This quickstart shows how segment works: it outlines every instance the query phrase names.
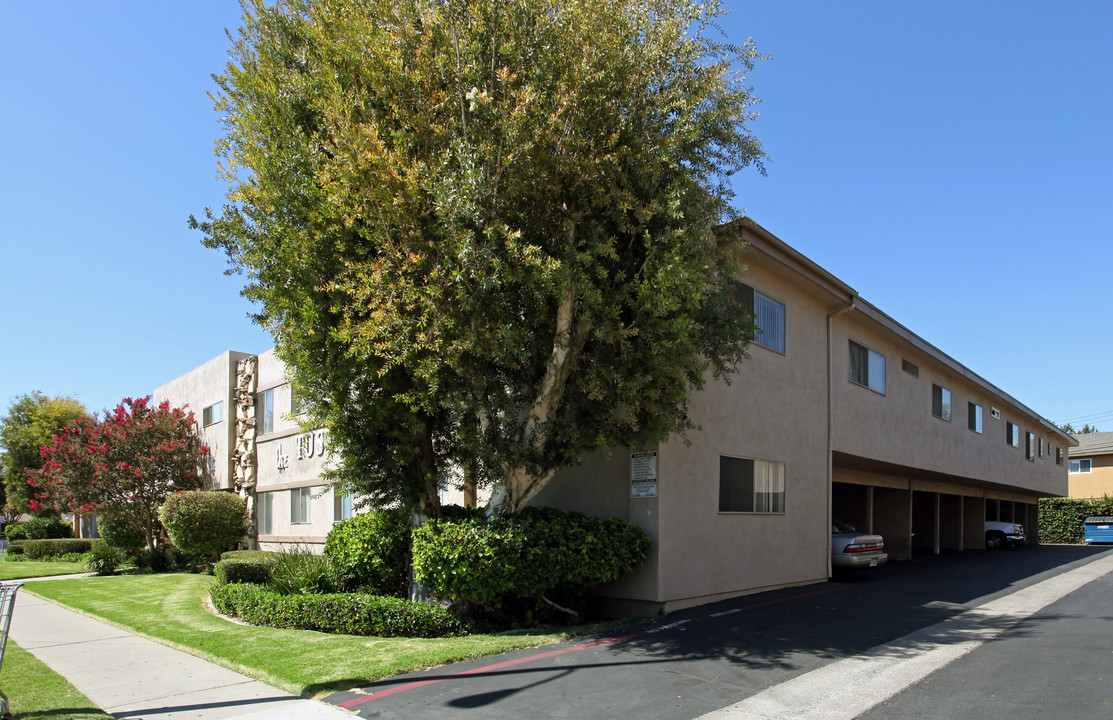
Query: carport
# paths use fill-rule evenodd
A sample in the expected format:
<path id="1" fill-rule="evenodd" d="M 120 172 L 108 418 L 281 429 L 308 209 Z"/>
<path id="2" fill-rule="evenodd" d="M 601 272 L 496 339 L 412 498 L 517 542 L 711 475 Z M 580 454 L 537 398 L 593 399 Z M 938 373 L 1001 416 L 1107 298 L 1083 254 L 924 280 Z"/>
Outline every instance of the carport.
<path id="1" fill-rule="evenodd" d="M 984 521 L 999 520 L 1024 524 L 1031 543 L 1037 536 L 1037 498 L 1022 495 L 988 483 L 891 466 L 835 453 L 831 499 L 832 518 L 851 524 L 858 530 L 883 535 L 890 558 L 908 558 L 918 554 L 938 554 L 943 551 L 984 550 Z"/>

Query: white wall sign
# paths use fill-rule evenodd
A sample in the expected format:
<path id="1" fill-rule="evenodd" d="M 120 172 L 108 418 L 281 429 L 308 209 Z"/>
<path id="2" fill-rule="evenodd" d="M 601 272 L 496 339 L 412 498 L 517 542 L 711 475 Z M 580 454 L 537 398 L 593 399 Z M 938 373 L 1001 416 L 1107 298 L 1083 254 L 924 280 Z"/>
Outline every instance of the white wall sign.
<path id="1" fill-rule="evenodd" d="M 300 460 L 310 459 L 316 456 L 324 456 L 326 451 L 327 430 L 321 429 L 308 432 L 298 436 L 297 441 L 298 450 L 297 459 Z"/>
<path id="2" fill-rule="evenodd" d="M 636 498 L 657 497 L 658 472 L 657 467 L 657 452 L 640 452 L 631 454 L 630 476 L 631 480 L 631 497 Z"/>

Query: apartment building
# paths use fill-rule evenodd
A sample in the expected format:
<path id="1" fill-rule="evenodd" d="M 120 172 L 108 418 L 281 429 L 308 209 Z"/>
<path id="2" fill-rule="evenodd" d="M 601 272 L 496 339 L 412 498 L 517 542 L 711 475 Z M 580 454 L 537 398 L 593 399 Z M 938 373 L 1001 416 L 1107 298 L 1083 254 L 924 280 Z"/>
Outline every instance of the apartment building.
<path id="1" fill-rule="evenodd" d="M 601 593 L 630 611 L 668 611 L 762 590 L 824 581 L 829 577 L 832 518 L 884 535 L 890 558 L 983 548 L 986 519 L 1022 522 L 1033 538 L 1037 532 L 1037 498 L 1067 494 L 1067 451 L 1077 443 L 1057 427 L 860 297 L 856 291 L 753 222 L 745 218 L 719 229 L 748 241 L 746 300 L 758 323 L 758 337 L 732 383 L 711 382 L 691 399 L 690 414 L 701 430 L 645 448 L 617 448 L 585 458 L 581 465 L 561 471 L 534 502 L 597 516 L 616 516 L 641 525 L 655 540 L 649 560 L 631 575 L 602 589 Z M 254 499 L 258 544 L 265 549 L 296 545 L 319 547 L 333 522 L 351 515 L 351 499 L 337 496 L 319 476 L 328 458 L 328 433 L 304 430 L 282 365 L 270 350 L 258 356 L 230 351 L 156 390 L 155 399 L 188 404 L 202 417 L 202 433 L 213 452 L 207 480 L 212 487 L 235 489 Z"/>
<path id="2" fill-rule="evenodd" d="M 1044 418 L 862 299 L 856 291 L 750 220 L 743 219 L 719 229 L 748 240 L 747 274 L 758 330 L 750 355 L 730 384 L 711 382 L 691 400 L 690 414 L 701 431 L 654 446 L 603 452 L 558 475 L 534 502 L 597 515 L 614 515 L 642 525 L 657 541 L 645 567 L 603 590 L 603 594 L 643 610 L 673 610 L 748 593 L 828 579 L 832 518 L 884 535 L 890 558 L 983 548 L 986 519 L 1022 522 L 1033 538 L 1037 532 L 1037 499 L 1067 494 L 1067 450 L 1076 442 Z"/>

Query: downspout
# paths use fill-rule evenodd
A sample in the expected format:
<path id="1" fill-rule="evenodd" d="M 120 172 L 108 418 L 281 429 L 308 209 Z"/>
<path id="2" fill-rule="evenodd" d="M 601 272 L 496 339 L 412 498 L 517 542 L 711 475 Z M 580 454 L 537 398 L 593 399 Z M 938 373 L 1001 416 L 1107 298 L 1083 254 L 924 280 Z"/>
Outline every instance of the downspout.
<path id="1" fill-rule="evenodd" d="M 827 525 L 830 525 L 832 517 L 833 472 L 833 459 L 834 381 L 832 376 L 833 368 L 833 348 L 832 341 L 833 319 L 855 308 L 855 296 L 851 296 L 850 301 L 846 306 L 832 312 L 827 315 L 827 423 L 826 456 L 826 491 Z M 829 528 L 825 533 L 827 549 L 826 553 L 827 569 L 827 575 L 830 579 L 832 574 L 831 557 L 831 533 Z"/>

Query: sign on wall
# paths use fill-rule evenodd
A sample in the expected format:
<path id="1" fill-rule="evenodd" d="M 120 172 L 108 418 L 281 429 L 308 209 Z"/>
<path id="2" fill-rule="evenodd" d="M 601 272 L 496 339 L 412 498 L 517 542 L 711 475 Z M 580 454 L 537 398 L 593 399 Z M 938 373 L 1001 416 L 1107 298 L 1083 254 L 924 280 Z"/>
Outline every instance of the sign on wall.
<path id="1" fill-rule="evenodd" d="M 640 452 L 631 454 L 630 476 L 631 480 L 631 498 L 642 498 L 657 497 L 658 472 L 657 467 L 657 452 Z"/>

